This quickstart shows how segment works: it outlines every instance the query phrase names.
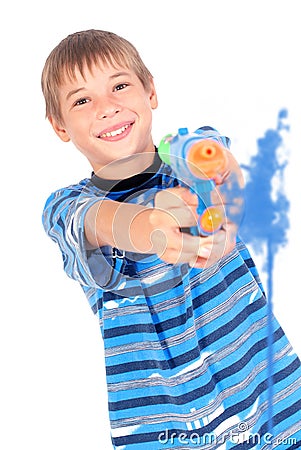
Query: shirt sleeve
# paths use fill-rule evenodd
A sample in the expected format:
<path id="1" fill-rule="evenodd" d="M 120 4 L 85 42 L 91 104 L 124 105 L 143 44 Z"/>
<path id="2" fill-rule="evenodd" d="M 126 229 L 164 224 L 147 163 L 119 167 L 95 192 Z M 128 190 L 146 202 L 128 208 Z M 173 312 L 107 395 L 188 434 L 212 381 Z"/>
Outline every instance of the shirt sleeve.
<path id="1" fill-rule="evenodd" d="M 112 248 L 108 246 L 92 250 L 88 250 L 84 230 L 84 222 L 86 213 L 93 204 L 100 201 L 104 198 L 93 193 L 85 192 L 82 185 L 76 185 L 61 189 L 53 193 L 46 202 L 43 212 L 42 220 L 44 228 L 48 236 L 59 246 L 62 256 L 64 270 L 69 277 L 79 282 L 81 285 L 96 288 L 106 288 L 111 283 L 118 273 L 118 263 L 117 268 L 112 256 Z"/>
<path id="2" fill-rule="evenodd" d="M 246 245 L 238 235 L 237 240 L 237 247 L 240 254 L 243 259 L 249 270 L 253 276 L 264 296 L 266 296 L 265 290 L 259 274 L 258 270 L 252 257 Z"/>

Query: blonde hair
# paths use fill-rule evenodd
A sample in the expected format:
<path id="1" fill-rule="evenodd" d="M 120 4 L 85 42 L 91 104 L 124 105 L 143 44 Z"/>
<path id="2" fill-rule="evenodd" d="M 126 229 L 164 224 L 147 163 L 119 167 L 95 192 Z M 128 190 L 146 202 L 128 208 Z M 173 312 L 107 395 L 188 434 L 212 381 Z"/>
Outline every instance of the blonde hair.
<path id="1" fill-rule="evenodd" d="M 64 39 L 52 50 L 45 63 L 42 73 L 42 78 L 41 83 L 46 105 L 46 117 L 52 117 L 61 124 L 62 118 L 59 99 L 59 88 L 63 83 L 67 76 L 71 80 L 75 78 L 75 70 L 78 69 L 83 77 L 86 66 L 90 71 L 92 66 L 101 62 L 108 65 L 125 67 L 134 71 L 146 90 L 150 89 L 151 74 L 143 62 L 136 48 L 127 40 L 111 32 L 90 29 L 85 31 L 77 32 L 68 36 Z"/>

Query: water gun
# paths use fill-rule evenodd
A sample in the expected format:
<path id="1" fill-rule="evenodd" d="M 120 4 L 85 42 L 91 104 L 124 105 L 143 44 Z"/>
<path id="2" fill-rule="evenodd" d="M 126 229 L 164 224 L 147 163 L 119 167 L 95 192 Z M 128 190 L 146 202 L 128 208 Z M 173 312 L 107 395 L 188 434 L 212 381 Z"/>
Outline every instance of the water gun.
<path id="1" fill-rule="evenodd" d="M 161 141 L 157 151 L 162 161 L 171 166 L 176 177 L 180 184 L 187 187 L 198 196 L 198 203 L 197 212 L 199 217 L 197 226 L 190 229 L 190 234 L 206 236 L 213 234 L 222 228 L 228 218 L 237 223 L 241 220 L 242 206 L 242 187 L 235 174 L 230 174 L 229 178 L 219 187 L 219 191 L 216 190 L 216 184 L 214 180 L 219 173 L 221 175 L 227 171 L 230 139 L 219 135 L 216 130 L 210 127 L 198 128 L 194 133 L 189 133 L 188 128 L 179 128 L 178 134 L 174 135 L 170 134 L 166 135 Z M 215 201 L 212 201 L 212 193 L 215 191 Z M 220 201 L 216 201 L 219 196 Z"/>

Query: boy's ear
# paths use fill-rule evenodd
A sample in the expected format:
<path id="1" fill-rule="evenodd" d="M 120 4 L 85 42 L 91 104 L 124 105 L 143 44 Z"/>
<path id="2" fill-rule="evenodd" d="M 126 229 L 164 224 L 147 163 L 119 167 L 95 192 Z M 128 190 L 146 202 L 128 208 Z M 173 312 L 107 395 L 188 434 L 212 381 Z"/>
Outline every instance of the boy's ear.
<path id="1" fill-rule="evenodd" d="M 55 119 L 51 116 L 49 116 L 48 119 L 54 130 L 61 140 L 65 142 L 69 142 L 70 140 L 70 138 L 65 128 Z"/>
<path id="2" fill-rule="evenodd" d="M 158 106 L 158 100 L 156 91 L 153 79 L 150 79 L 150 101 L 152 109 L 156 109 Z"/>

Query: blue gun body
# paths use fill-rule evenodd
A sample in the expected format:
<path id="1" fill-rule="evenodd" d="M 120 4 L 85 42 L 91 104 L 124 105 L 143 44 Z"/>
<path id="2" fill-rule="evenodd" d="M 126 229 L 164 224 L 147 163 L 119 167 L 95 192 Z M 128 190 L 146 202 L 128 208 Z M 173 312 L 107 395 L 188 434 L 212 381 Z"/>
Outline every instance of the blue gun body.
<path id="1" fill-rule="evenodd" d="M 187 187 L 198 196 L 198 205 L 197 212 L 200 218 L 198 226 L 191 229 L 191 233 L 195 235 L 209 235 L 221 228 L 223 218 L 212 217 L 213 215 L 220 214 L 221 206 L 217 212 L 216 208 L 212 208 L 211 195 L 216 186 L 212 176 L 212 170 L 208 172 L 208 164 L 211 166 L 215 164 L 214 160 L 215 156 L 216 146 L 223 149 L 230 144 L 228 138 L 220 136 L 217 131 L 210 127 L 198 128 L 194 133 L 189 133 L 188 128 L 180 128 L 177 135 L 168 135 L 163 138 L 158 149 L 159 154 L 162 160 L 172 167 L 174 174 L 181 185 Z M 199 151 L 198 145 L 202 142 L 204 144 L 206 140 L 205 155 L 200 155 L 202 162 L 194 164 L 189 160 L 193 150 Z M 202 226 L 202 219 L 206 213 L 209 214 L 209 220 L 211 220 L 212 226 Z M 226 165 L 225 158 L 216 170 L 220 169 Z M 199 159 L 194 157 L 194 161 Z M 215 227 L 213 224 L 215 218 Z M 202 157 L 205 156 L 205 161 Z"/>

